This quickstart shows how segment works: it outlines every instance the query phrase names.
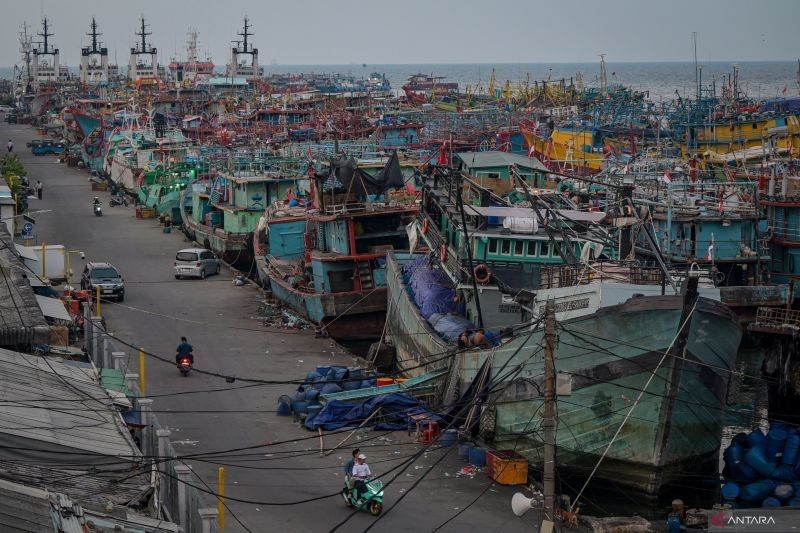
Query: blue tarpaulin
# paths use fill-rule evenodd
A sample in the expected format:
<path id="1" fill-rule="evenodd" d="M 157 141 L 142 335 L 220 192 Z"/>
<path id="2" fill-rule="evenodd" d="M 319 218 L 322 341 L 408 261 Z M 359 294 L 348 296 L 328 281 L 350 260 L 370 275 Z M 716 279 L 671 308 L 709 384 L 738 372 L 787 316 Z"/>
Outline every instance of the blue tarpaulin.
<path id="1" fill-rule="evenodd" d="M 379 408 L 381 412 L 375 419 L 377 423 L 372 428 L 380 430 L 406 430 L 409 426 L 409 416 L 414 414 L 427 413 L 432 421 L 440 420 L 438 416 L 432 413 L 417 400 L 407 395 L 401 394 L 387 394 L 373 397 L 361 402 L 356 403 L 337 400 L 328 402 L 325 406 L 317 415 L 310 419 L 306 419 L 306 428 L 312 430 L 319 428 L 328 431 L 350 426 L 357 427 Z"/>
<path id="2" fill-rule="evenodd" d="M 441 269 L 430 268 L 426 257 L 421 257 L 404 266 L 404 272 L 407 277 L 407 282 L 416 304 L 424 318 L 428 319 L 434 314 L 456 313 L 463 314 L 464 310 L 464 305 L 462 301 L 456 299 L 456 292 L 451 286 L 449 278 Z"/>
<path id="3" fill-rule="evenodd" d="M 476 328 L 473 323 L 467 319 L 459 315 L 453 314 L 440 314 L 436 313 L 431 315 L 428 319 L 429 324 L 445 339 L 453 341 L 458 339 L 462 332 L 468 331 L 472 331 Z"/>

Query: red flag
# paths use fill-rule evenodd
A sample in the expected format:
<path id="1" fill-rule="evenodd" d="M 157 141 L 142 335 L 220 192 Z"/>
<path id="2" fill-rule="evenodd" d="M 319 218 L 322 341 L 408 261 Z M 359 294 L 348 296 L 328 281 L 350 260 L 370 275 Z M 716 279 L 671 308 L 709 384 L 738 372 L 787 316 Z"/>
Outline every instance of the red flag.
<path id="1" fill-rule="evenodd" d="M 787 93 L 788 89 L 788 85 L 784 85 L 786 86 L 784 87 L 782 93 L 785 95 Z"/>
<path id="2" fill-rule="evenodd" d="M 665 170 L 662 179 L 663 181 L 668 184 L 672 182 L 671 174 L 670 174 L 668 170 Z"/>

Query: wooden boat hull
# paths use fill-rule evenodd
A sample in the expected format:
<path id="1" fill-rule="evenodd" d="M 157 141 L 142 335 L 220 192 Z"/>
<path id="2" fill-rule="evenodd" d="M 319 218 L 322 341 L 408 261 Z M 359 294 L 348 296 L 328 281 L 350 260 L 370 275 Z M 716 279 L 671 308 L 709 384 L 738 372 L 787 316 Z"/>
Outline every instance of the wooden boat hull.
<path id="1" fill-rule="evenodd" d="M 555 367 L 570 384 L 570 393 L 558 397 L 557 456 L 560 467 L 582 469 L 597 462 L 641 391 L 655 372 L 653 379 L 600 466 L 596 476 L 654 497 L 685 465 L 715 454 L 719 448 L 727 388 L 742 333 L 735 315 L 721 302 L 700 297 L 690 320 L 685 359 L 664 355 L 677 335 L 683 304 L 683 296 L 649 296 L 631 298 L 621 304 L 601 308 L 594 313 L 561 322 Z M 543 331 L 523 332 L 494 350 L 474 349 L 444 359 L 441 354 L 455 353 L 455 346 L 444 342 L 420 315 L 410 297 L 397 258 L 387 255 L 387 280 L 392 301 L 387 318 L 387 337 L 396 350 L 398 366 L 413 375 L 452 364 L 451 379 L 457 380 L 459 390 L 466 390 L 484 363 L 491 358 L 491 377 L 495 386 L 492 409 L 485 409 L 491 428 L 491 447 L 514 448 L 536 465 L 542 463 L 542 445 L 536 430 L 542 426 Z M 522 368 L 512 381 L 505 376 L 509 368 Z M 636 466 L 624 474 L 619 469 L 622 463 Z"/>
<path id="2" fill-rule="evenodd" d="M 341 341 L 362 340 L 370 340 L 379 338 L 384 328 L 386 313 L 387 290 L 383 288 L 371 291 L 355 291 L 343 293 L 313 293 L 297 289 L 273 272 L 268 270 L 267 275 L 272 293 L 276 298 L 311 322 L 321 327 L 329 336 Z"/>

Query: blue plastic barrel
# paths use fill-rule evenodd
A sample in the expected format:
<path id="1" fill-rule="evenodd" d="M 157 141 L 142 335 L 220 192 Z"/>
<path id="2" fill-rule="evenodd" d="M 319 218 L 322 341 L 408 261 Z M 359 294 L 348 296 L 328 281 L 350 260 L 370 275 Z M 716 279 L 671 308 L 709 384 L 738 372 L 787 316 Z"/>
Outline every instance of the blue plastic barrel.
<path id="1" fill-rule="evenodd" d="M 768 432 L 767 439 L 766 456 L 771 461 L 775 460 L 776 458 L 781 457 L 787 440 L 788 435 L 786 431 L 782 429 L 773 429 Z"/>
<path id="2" fill-rule="evenodd" d="M 798 454 L 800 450 L 800 435 L 796 433 L 792 433 L 787 438 L 781 461 L 784 464 L 793 466 L 797 462 Z"/>
<path id="3" fill-rule="evenodd" d="M 777 480 L 791 482 L 795 479 L 794 470 L 790 465 L 779 465 L 774 470 L 771 477 Z"/>
<path id="4" fill-rule="evenodd" d="M 322 377 L 322 376 L 319 372 L 313 371 L 309 371 L 306 376 L 306 381 L 310 383 L 312 383 Z"/>
<path id="5" fill-rule="evenodd" d="M 766 437 L 762 431 L 758 428 L 755 428 L 746 438 L 747 445 L 752 448 L 755 447 L 766 448 Z"/>
<path id="6" fill-rule="evenodd" d="M 360 378 L 353 379 L 352 376 L 346 380 L 342 382 L 342 388 L 347 391 L 357 390 L 357 389 L 361 388 L 361 382 Z"/>
<path id="7" fill-rule="evenodd" d="M 784 502 L 790 500 L 794 495 L 794 487 L 789 483 L 780 483 L 776 485 L 774 490 L 773 495 L 780 500 Z"/>
<path id="8" fill-rule="evenodd" d="M 292 398 L 287 395 L 283 395 L 279 397 L 277 405 L 277 415 L 282 416 L 287 416 L 291 415 L 291 406 Z"/>
<path id="9" fill-rule="evenodd" d="M 784 422 L 771 421 L 770 424 L 770 431 L 775 430 L 779 430 L 788 431 L 788 425 L 783 423 Z"/>
<path id="10" fill-rule="evenodd" d="M 364 372 L 362 368 L 358 367 L 353 367 L 348 369 L 349 371 L 349 377 L 352 378 L 362 378 L 364 374 Z"/>
<path id="11" fill-rule="evenodd" d="M 456 443 L 458 438 L 458 431 L 455 429 L 446 429 L 441 435 L 439 442 L 442 446 L 450 446 Z"/>
<path id="12" fill-rule="evenodd" d="M 486 465 L 486 453 L 485 449 L 478 447 L 472 447 L 469 451 L 469 462 L 470 464 L 478 467 L 482 467 Z"/>
<path id="13" fill-rule="evenodd" d="M 723 457 L 727 465 L 731 467 L 742 460 L 744 455 L 744 450 L 740 444 L 736 443 L 732 443 L 723 453 Z"/>
<path id="14" fill-rule="evenodd" d="M 771 480 L 760 480 L 740 488 L 740 499 L 750 502 L 759 502 L 773 493 L 776 484 Z"/>
<path id="15" fill-rule="evenodd" d="M 323 387 L 322 388 L 322 394 L 332 394 L 337 393 L 342 391 L 342 389 L 338 384 L 334 383 L 325 383 Z"/>
<path id="16" fill-rule="evenodd" d="M 365 379 L 361 381 L 360 387 L 363 388 L 368 388 L 372 386 L 371 382 L 369 379 Z"/>
<path id="17" fill-rule="evenodd" d="M 320 394 L 320 391 L 316 389 L 312 388 L 309 388 L 305 393 L 305 400 L 309 401 L 310 402 L 317 402 Z"/>
<path id="18" fill-rule="evenodd" d="M 735 478 L 736 479 L 745 482 L 751 482 L 757 480 L 759 476 L 758 472 L 745 462 L 741 461 L 733 466 L 732 472 Z"/>
<path id="19" fill-rule="evenodd" d="M 293 401 L 291 404 L 291 410 L 296 416 L 307 412 L 309 402 L 304 400 L 302 401 Z"/>
<path id="20" fill-rule="evenodd" d="M 474 447 L 474 443 L 470 442 L 461 442 L 458 447 L 458 457 L 463 460 L 469 460 L 469 453 L 470 449 Z"/>
<path id="21" fill-rule="evenodd" d="M 798 497 L 792 499 L 787 502 L 787 506 L 792 507 L 800 507 L 800 498 L 796 498 Z"/>
<path id="22" fill-rule="evenodd" d="M 331 368 L 330 366 L 319 366 L 317 367 L 316 368 L 316 372 L 322 377 L 327 376 Z"/>
<path id="23" fill-rule="evenodd" d="M 769 498 L 764 499 L 762 503 L 762 507 L 779 507 L 782 505 L 781 504 L 780 500 L 774 497 L 767 497 Z"/>
<path id="24" fill-rule="evenodd" d="M 745 462 L 755 469 L 760 474 L 765 477 L 770 477 L 775 469 L 777 464 L 766 459 L 763 449 L 759 447 L 753 447 L 745 454 Z"/>
<path id="25" fill-rule="evenodd" d="M 721 487 L 721 492 L 723 499 L 730 500 L 735 500 L 739 495 L 739 486 L 734 482 L 727 482 Z"/>

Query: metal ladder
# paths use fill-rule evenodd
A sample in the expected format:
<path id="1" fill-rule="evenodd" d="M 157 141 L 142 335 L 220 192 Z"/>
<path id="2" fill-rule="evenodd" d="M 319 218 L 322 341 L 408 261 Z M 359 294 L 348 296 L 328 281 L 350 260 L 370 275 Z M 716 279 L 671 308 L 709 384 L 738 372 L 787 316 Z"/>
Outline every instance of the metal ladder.
<path id="1" fill-rule="evenodd" d="M 370 266 L 369 261 L 357 261 L 356 266 L 357 272 L 360 282 L 362 290 L 370 290 L 374 288 L 374 284 L 371 267 Z"/>

